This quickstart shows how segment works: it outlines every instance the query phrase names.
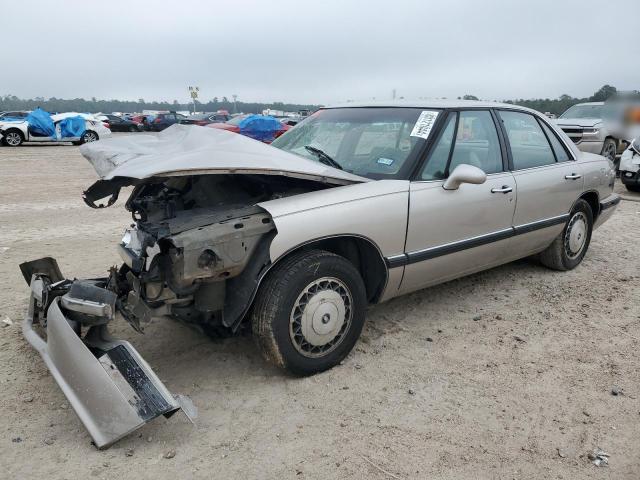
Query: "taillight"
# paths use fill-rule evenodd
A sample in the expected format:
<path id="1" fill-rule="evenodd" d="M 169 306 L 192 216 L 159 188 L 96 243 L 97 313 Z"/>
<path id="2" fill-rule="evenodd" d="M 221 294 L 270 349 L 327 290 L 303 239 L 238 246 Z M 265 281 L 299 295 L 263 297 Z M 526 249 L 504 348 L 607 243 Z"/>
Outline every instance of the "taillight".
<path id="1" fill-rule="evenodd" d="M 110 129 L 110 125 L 106 122 L 102 122 L 102 124 L 105 128 Z"/>

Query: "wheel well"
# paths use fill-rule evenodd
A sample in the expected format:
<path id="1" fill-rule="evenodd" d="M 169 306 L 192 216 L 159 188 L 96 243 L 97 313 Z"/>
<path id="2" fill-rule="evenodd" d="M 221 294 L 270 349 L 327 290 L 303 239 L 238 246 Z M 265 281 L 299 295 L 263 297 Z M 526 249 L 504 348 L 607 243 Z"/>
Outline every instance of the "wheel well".
<path id="1" fill-rule="evenodd" d="M 23 140 L 25 139 L 25 135 L 24 134 L 20 129 L 13 127 L 12 127 L 4 130 L 3 133 L 4 134 L 6 135 L 7 133 L 16 132 L 21 136 Z"/>
<path id="2" fill-rule="evenodd" d="M 313 250 L 318 249 L 328 251 L 346 258 L 357 268 L 364 282 L 368 301 L 376 304 L 386 284 L 388 271 L 383 257 L 377 246 L 370 240 L 360 236 L 346 235 L 320 239 L 307 243 L 288 252 L 278 262 L 292 254 L 304 250 Z"/>
<path id="3" fill-rule="evenodd" d="M 584 193 L 580 198 L 585 200 L 591 208 L 593 215 L 593 220 L 595 221 L 599 214 L 600 210 L 599 197 L 597 193 L 593 191 L 589 191 Z"/>

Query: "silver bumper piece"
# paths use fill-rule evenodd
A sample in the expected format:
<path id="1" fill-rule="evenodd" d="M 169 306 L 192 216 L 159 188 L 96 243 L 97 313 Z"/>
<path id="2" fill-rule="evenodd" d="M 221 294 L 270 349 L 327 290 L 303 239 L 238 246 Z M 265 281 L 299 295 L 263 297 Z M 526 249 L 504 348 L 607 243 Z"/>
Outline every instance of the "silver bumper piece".
<path id="1" fill-rule="evenodd" d="M 34 313 L 41 322 L 44 282 L 35 274 L 31 282 L 31 296 L 28 314 L 23 324 L 23 333 L 28 342 L 39 352 L 48 368 L 92 438 L 96 446 L 101 449 L 106 448 L 159 415 L 170 416 L 184 406 L 188 417 L 195 413 L 189 401 L 172 395 L 130 343 L 110 337 L 105 324 L 90 327 L 83 339 L 74 328 L 78 324 L 64 315 L 62 308 L 68 311 L 111 316 L 110 306 L 99 302 L 70 297 L 70 293 L 54 298 L 46 313 L 46 341 L 34 331 Z"/>

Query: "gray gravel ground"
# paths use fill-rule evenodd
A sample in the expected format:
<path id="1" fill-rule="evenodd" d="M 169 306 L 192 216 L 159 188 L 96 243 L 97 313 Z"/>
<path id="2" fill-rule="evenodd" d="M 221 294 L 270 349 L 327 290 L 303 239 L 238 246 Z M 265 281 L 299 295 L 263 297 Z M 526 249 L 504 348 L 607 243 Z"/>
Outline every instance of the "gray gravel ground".
<path id="1" fill-rule="evenodd" d="M 23 340 L 19 324 L 27 305 L 27 289 L 16 265 L 25 260 L 53 254 L 68 276 L 100 275 L 118 261 L 115 246 L 129 220 L 121 198 L 115 207 L 102 211 L 86 208 L 79 193 L 96 179 L 93 171 L 73 146 L 31 146 L 0 149 L 0 319 L 11 318 L 13 325 L 0 327 L 0 470 L 2 478 L 130 478 L 401 479 L 640 479 L 640 360 L 637 349 L 640 338 L 640 195 L 626 194 L 614 217 L 595 233 L 584 263 L 572 272 L 552 272 L 530 261 L 521 261 L 403 297 L 371 309 L 362 339 L 342 366 L 310 378 L 293 378 L 264 364 L 248 336 L 215 342 L 171 320 L 158 320 L 141 336 L 121 322 L 114 332 L 132 341 L 172 391 L 189 395 L 200 409 L 196 427 L 180 416 L 158 419 L 106 451 L 97 450 L 35 351 Z M 609 467 L 596 468 L 586 456 L 598 446 L 609 454 Z"/>

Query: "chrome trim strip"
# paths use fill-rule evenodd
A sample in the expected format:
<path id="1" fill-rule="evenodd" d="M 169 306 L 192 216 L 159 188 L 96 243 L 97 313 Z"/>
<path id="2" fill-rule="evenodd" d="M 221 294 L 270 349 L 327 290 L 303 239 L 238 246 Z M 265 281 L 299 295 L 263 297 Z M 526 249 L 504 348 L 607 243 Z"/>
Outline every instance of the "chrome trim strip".
<path id="1" fill-rule="evenodd" d="M 569 219 L 569 213 L 557 216 L 524 224 L 520 225 L 514 227 L 514 235 L 518 235 L 531 232 L 536 230 L 553 226 L 564 223 Z"/>
<path id="2" fill-rule="evenodd" d="M 553 217 L 524 224 L 462 240 L 402 254 L 385 257 L 385 262 L 389 268 L 394 268 L 431 259 L 465 250 L 470 248 L 474 248 L 522 234 L 529 233 L 533 231 L 565 223 L 569 217 L 568 213 Z"/>
<path id="3" fill-rule="evenodd" d="M 600 203 L 600 210 L 603 211 L 607 209 L 615 206 L 619 204 L 621 200 L 620 196 L 616 194 L 612 194 Z M 611 198 L 609 197 L 615 197 L 610 200 L 607 198 Z"/>
<path id="4" fill-rule="evenodd" d="M 434 258 L 467 249 L 483 245 L 511 237 L 514 229 L 510 228 L 474 237 L 467 239 L 412 252 L 407 252 L 408 263 L 414 263 Z"/>
<path id="5" fill-rule="evenodd" d="M 393 268 L 406 265 L 407 263 L 407 254 L 402 253 L 404 254 L 394 255 L 389 257 L 385 257 L 385 262 L 388 268 Z"/>

